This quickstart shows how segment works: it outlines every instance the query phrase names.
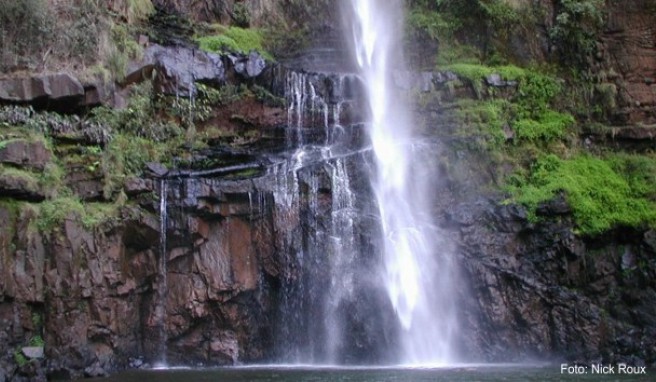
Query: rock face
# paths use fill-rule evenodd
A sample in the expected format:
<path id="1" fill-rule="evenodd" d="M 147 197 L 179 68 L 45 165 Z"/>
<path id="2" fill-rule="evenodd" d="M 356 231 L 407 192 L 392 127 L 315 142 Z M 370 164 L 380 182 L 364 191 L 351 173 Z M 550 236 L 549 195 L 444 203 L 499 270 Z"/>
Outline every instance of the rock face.
<path id="1" fill-rule="evenodd" d="M 81 83 L 79 79 L 69 73 L 55 73 L 23 77 L 11 77 L 0 80 L 0 101 L 24 104 L 28 103 L 40 108 L 45 108 L 58 111 L 71 112 L 83 107 L 99 105 L 106 102 L 109 91 L 107 84 L 99 82 Z"/>
<path id="2" fill-rule="evenodd" d="M 616 103 L 612 117 L 616 125 L 634 124 L 639 122 L 645 124 L 652 124 L 656 123 L 656 16 L 652 10 L 645 13 L 645 9 L 653 9 L 653 4 L 648 0 L 640 0 L 627 3 L 610 3 L 609 15 L 603 33 L 598 59 L 595 65 L 599 71 L 606 73 L 606 80 L 608 84 L 613 86 L 615 90 L 611 95 Z"/>
<path id="3" fill-rule="evenodd" d="M 652 246 L 654 232 L 642 230 L 619 230 L 605 237 L 588 240 L 572 234 L 572 224 L 558 205 L 546 206 L 542 211 L 546 221 L 538 225 L 529 223 L 522 208 L 481 201 L 477 203 L 461 204 L 446 214 L 444 223 L 459 235 L 461 263 L 467 298 L 464 317 L 467 349 L 486 361 L 519 360 L 535 357 L 565 359 L 569 361 L 614 363 L 621 362 L 642 365 L 656 363 L 656 329 L 655 310 L 656 294 L 654 250 Z"/>

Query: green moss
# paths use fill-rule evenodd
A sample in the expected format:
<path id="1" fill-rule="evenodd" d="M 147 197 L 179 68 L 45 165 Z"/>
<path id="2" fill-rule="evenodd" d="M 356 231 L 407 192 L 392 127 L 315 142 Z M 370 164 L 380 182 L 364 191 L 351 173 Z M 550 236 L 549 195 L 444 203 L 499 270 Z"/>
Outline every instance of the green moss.
<path id="1" fill-rule="evenodd" d="M 570 114 L 557 112 L 552 110 L 547 110 L 535 119 L 527 119 L 529 118 L 520 119 L 512 123 L 513 130 L 514 130 L 518 139 L 531 141 L 540 140 L 550 141 L 562 138 L 566 135 L 567 130 L 575 125 L 575 120 Z"/>
<path id="2" fill-rule="evenodd" d="M 206 51 L 220 53 L 230 52 L 246 54 L 253 50 L 257 51 L 264 57 L 269 60 L 273 60 L 273 56 L 264 49 L 262 32 L 257 29 L 249 29 L 233 26 L 228 28 L 217 28 L 223 33 L 216 35 L 199 37 L 196 39 L 201 49 Z"/>
<path id="3" fill-rule="evenodd" d="M 656 154 L 652 153 L 643 155 L 623 153 L 614 153 L 606 156 L 610 166 L 618 173 L 624 176 L 632 190 L 643 195 L 650 200 L 656 202 Z"/>
<path id="4" fill-rule="evenodd" d="M 14 352 L 14 360 L 18 367 L 22 367 L 26 365 L 29 362 L 25 355 L 23 354 L 21 349 L 16 349 Z"/>
<path id="5" fill-rule="evenodd" d="M 0 165 L 0 178 L 11 179 L 20 183 L 22 187 L 31 192 L 36 192 L 39 188 L 39 181 L 37 177 L 31 172 L 11 167 L 8 167 Z"/>
<path id="6" fill-rule="evenodd" d="M 285 99 L 281 97 L 277 97 L 265 88 L 258 85 L 252 85 L 252 91 L 257 100 L 268 106 L 281 108 L 285 107 L 286 103 Z"/>
<path id="7" fill-rule="evenodd" d="M 28 345 L 34 347 L 41 347 L 45 346 L 45 342 L 41 336 L 39 335 L 35 335 L 29 340 Z"/>
<path id="8" fill-rule="evenodd" d="M 644 187 L 635 187 L 636 180 L 616 171 L 613 167 L 624 161 L 606 160 L 585 155 L 580 155 L 564 161 L 553 155 L 547 155 L 538 160 L 527 177 L 516 177 L 509 189 L 516 201 L 527 206 L 535 218 L 535 212 L 538 205 L 553 198 L 559 192 L 565 192 L 568 202 L 572 209 L 575 220 L 582 234 L 592 235 L 601 233 L 617 225 L 636 226 L 643 224 L 656 225 L 656 205 L 653 200 L 648 200 Z"/>
<path id="9" fill-rule="evenodd" d="M 463 136 L 482 136 L 485 140 L 487 148 L 498 148 L 506 139 L 503 129 L 504 123 L 508 120 L 507 111 L 509 104 L 504 100 L 498 99 L 485 101 L 465 100 L 458 102 L 459 107 L 456 114 L 460 127 L 458 133 Z"/>
<path id="10" fill-rule="evenodd" d="M 488 76 L 495 74 L 499 74 L 503 80 L 510 81 L 517 81 L 528 76 L 529 72 L 525 69 L 513 65 L 497 66 L 488 66 L 479 64 L 463 63 L 454 63 L 456 64 L 446 65 L 440 69 L 451 71 L 461 77 L 470 81 L 483 81 Z"/>

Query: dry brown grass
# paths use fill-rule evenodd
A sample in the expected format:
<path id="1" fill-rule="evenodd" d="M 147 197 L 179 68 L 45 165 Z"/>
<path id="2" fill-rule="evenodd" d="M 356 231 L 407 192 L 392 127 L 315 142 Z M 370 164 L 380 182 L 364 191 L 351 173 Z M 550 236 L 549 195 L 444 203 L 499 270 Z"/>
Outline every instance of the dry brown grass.
<path id="1" fill-rule="evenodd" d="M 125 41 L 115 41 L 117 34 L 112 32 L 116 26 L 126 27 L 146 19 L 154 9 L 151 0 L 0 0 L 0 74 L 5 76 L 26 73 L 37 73 L 67 71 L 77 73 L 92 72 L 101 74 L 106 71 L 111 58 L 123 52 L 117 45 L 126 45 Z M 132 39 L 129 33 L 120 33 L 121 38 Z"/>

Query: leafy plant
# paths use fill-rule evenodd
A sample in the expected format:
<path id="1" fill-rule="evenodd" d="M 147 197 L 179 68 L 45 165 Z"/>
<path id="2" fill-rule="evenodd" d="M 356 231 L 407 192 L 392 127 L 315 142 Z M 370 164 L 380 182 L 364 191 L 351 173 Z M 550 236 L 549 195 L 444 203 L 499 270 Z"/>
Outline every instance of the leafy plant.
<path id="1" fill-rule="evenodd" d="M 529 208 L 535 219 L 535 211 L 539 204 L 555 197 L 557 193 L 564 192 L 573 211 L 575 220 L 582 234 L 592 235 L 599 234 L 617 225 L 634 226 L 646 224 L 656 225 L 656 204 L 646 198 L 645 189 L 632 184 L 635 180 L 627 179 L 624 174 L 618 172 L 612 168 L 618 162 L 605 160 L 586 155 L 580 155 L 568 160 L 561 159 L 552 154 L 543 157 L 536 162 L 527 177 L 515 177 L 509 188 L 515 199 Z"/>
<path id="2" fill-rule="evenodd" d="M 21 349 L 16 349 L 13 354 L 14 358 L 14 360 L 16 363 L 18 367 L 22 367 L 26 365 L 29 361 L 28 360 L 23 353 Z"/>
<path id="3" fill-rule="evenodd" d="M 30 347 L 31 346 L 36 347 L 41 347 L 45 346 L 45 342 L 41 336 L 40 335 L 36 335 L 31 338 L 28 343 Z"/>
<path id="4" fill-rule="evenodd" d="M 604 22 L 604 0 L 560 0 L 558 5 L 554 26 L 550 29 L 549 34 L 552 41 L 560 48 L 559 53 L 561 58 L 565 64 L 581 67 L 586 66 L 588 56 L 595 51 L 597 39 Z"/>

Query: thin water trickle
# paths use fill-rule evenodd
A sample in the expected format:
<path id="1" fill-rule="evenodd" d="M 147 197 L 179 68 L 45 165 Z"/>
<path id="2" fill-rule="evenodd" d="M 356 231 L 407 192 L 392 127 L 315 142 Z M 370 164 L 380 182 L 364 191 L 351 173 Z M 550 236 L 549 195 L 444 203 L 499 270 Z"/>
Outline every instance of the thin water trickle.
<path id="1" fill-rule="evenodd" d="M 447 364 L 454 361 L 453 343 L 457 328 L 455 313 L 453 266 L 449 254 L 444 251 L 444 241 L 432 222 L 429 199 L 430 174 L 426 174 L 413 148 L 412 124 L 392 82 L 392 69 L 401 69 L 402 63 L 397 60 L 400 45 L 397 38 L 402 35 L 400 22 L 403 18 L 403 1 L 352 0 L 355 19 L 353 34 L 355 54 L 366 89 L 370 114 L 369 131 L 375 157 L 376 167 L 372 182 L 380 211 L 384 245 L 385 283 L 389 297 L 403 328 L 401 335 L 403 363 L 414 364 Z"/>
<path id="2" fill-rule="evenodd" d="M 167 364 L 167 343 L 166 320 L 166 303 L 168 291 L 167 268 L 167 226 L 168 218 L 167 209 L 168 181 L 164 178 L 160 180 L 160 203 L 159 207 L 160 217 L 160 238 L 159 247 L 158 270 L 157 301 L 155 309 L 155 316 L 158 333 L 158 344 L 156 365 L 165 367 Z"/>

